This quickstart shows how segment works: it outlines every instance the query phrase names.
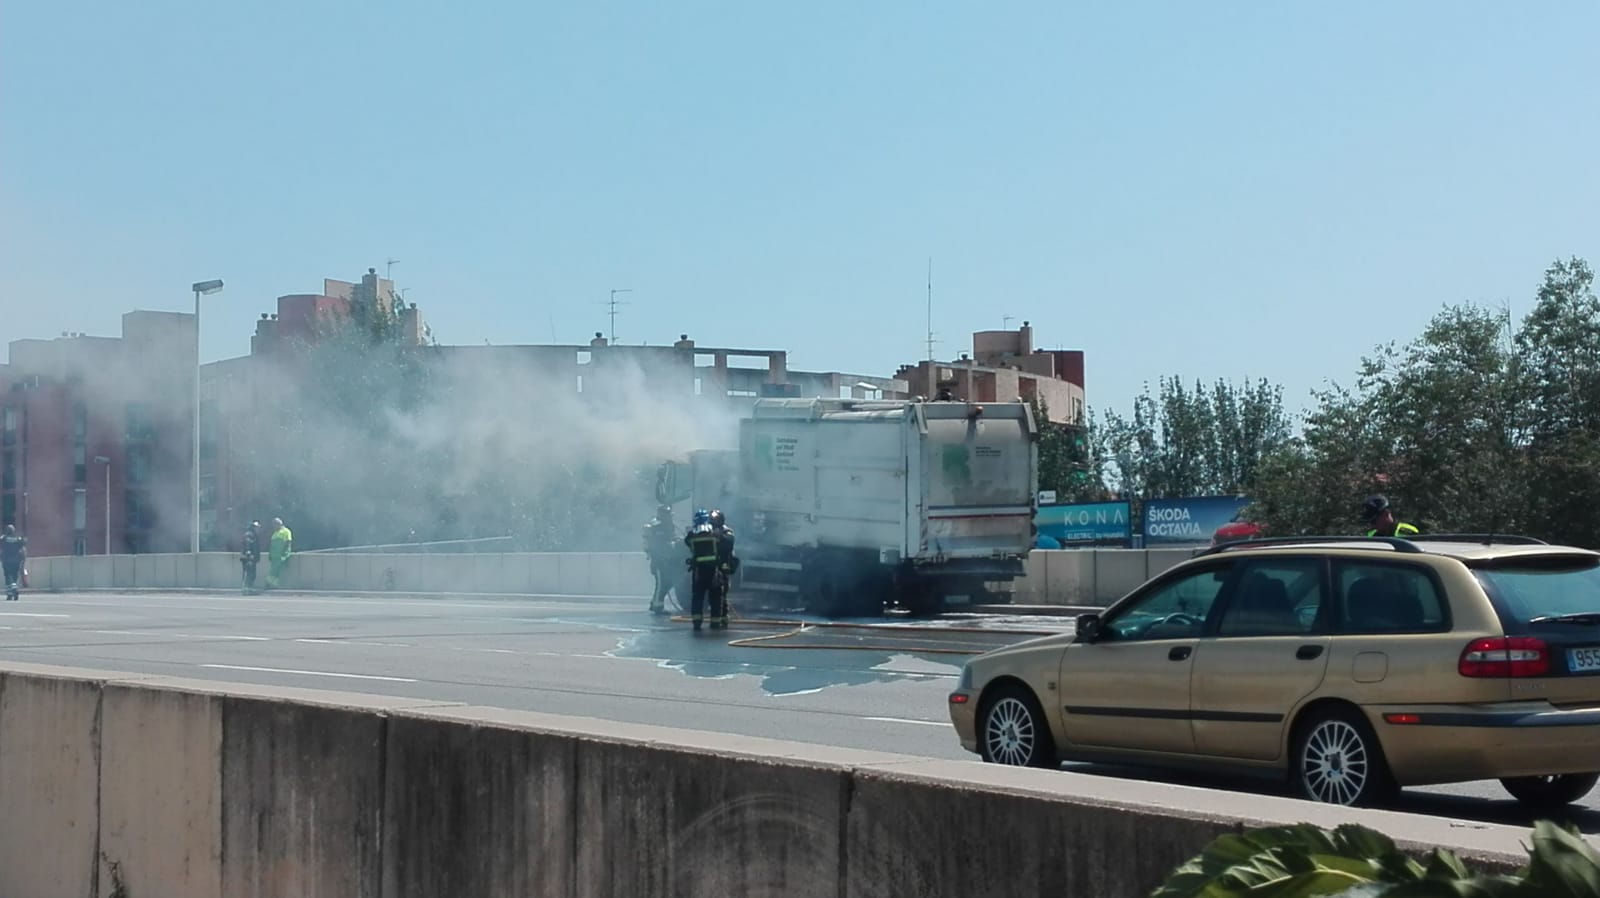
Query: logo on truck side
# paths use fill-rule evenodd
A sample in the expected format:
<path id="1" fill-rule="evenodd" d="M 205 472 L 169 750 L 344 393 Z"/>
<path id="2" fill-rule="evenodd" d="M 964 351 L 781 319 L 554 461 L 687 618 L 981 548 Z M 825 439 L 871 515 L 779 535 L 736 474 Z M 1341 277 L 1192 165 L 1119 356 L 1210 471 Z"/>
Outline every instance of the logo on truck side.
<path id="1" fill-rule="evenodd" d="M 967 447 L 960 445 L 945 445 L 942 449 L 941 459 L 943 472 L 948 480 L 955 485 L 963 486 L 970 485 L 972 476 L 969 453 Z"/>

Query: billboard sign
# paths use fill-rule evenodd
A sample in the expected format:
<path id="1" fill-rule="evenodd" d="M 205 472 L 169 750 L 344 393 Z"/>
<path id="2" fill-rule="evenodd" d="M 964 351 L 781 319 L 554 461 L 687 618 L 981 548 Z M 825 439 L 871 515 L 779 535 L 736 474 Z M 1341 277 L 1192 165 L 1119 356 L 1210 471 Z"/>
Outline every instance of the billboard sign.
<path id="1" fill-rule="evenodd" d="M 1208 545 L 1218 530 L 1233 521 L 1252 501 L 1248 496 L 1207 496 L 1172 499 L 1151 499 L 1144 502 L 1142 534 L 1145 547 L 1200 545 Z"/>
<path id="2" fill-rule="evenodd" d="M 1127 544 L 1131 537 L 1130 503 L 1126 501 L 1077 504 L 1045 505 L 1039 507 L 1036 516 L 1036 523 L 1041 535 L 1053 539 L 1064 546 L 1085 545 Z"/>

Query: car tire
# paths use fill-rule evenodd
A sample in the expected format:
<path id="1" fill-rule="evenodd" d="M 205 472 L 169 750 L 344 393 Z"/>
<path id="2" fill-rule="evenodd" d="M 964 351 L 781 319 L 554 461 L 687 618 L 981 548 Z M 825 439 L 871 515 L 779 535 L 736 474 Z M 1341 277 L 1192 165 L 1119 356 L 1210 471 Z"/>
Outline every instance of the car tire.
<path id="1" fill-rule="evenodd" d="M 1291 776 L 1296 790 L 1302 797 L 1317 802 L 1356 807 L 1373 805 L 1389 798 L 1397 791 L 1377 739 L 1367 721 L 1354 708 L 1337 707 L 1315 712 L 1298 728 L 1293 750 Z"/>
<path id="2" fill-rule="evenodd" d="M 984 761 L 1009 766 L 1020 766 L 1050 769 L 1060 767 L 1053 736 L 1039 701 L 1029 690 L 1016 685 L 1006 685 L 999 688 L 984 702 L 978 723 L 978 736 L 980 755 Z"/>
<path id="3" fill-rule="evenodd" d="M 1509 778 L 1500 779 L 1503 788 L 1521 803 L 1533 809 L 1557 809 L 1576 802 L 1588 794 L 1600 780 L 1600 773 L 1588 773 Z"/>

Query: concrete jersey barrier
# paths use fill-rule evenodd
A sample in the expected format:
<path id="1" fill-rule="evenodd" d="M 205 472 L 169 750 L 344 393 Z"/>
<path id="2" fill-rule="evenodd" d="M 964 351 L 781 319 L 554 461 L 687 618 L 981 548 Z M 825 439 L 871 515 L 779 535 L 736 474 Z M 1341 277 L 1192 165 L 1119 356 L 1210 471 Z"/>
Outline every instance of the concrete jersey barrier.
<path id="1" fill-rule="evenodd" d="M 1511 870 L 1525 857 L 1515 828 L 1067 773 L 918 758 L 422 700 L 250 686 L 0 662 L 0 894 L 42 898 L 180 898 L 350 896 L 369 898 L 480 898 L 491 895 L 570 898 L 736 895 L 745 898 L 991 898 L 1073 895 L 1137 898 L 1220 833 L 1261 825 L 1362 823 L 1387 833 L 1414 854 L 1444 845 L 1476 864 Z"/>
<path id="2" fill-rule="evenodd" d="M 294 556 L 281 587 L 286 590 L 481 594 L 611 596 L 649 597 L 653 584 L 643 552 L 610 553 L 376 554 L 303 553 Z M 1027 575 L 1011 584 L 1015 604 L 1105 607 L 1153 576 L 1192 556 L 1189 549 L 1034 550 L 1027 561 Z M 91 589 L 185 589 L 238 590 L 242 578 L 236 556 L 229 553 L 63 556 L 31 558 L 28 563 L 31 589 L 60 591 Z"/>

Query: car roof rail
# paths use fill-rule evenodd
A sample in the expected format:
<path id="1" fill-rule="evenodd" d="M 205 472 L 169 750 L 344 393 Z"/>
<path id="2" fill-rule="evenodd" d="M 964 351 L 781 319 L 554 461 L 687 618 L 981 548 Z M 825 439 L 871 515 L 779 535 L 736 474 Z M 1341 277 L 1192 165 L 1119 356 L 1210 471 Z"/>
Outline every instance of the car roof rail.
<path id="1" fill-rule="evenodd" d="M 1350 542 L 1356 547 L 1369 546 L 1375 548 L 1381 545 L 1402 553 L 1420 554 L 1423 550 L 1405 538 L 1393 537 L 1334 535 L 1330 536 L 1309 536 L 1250 538 L 1225 542 L 1197 553 L 1194 557 L 1203 557 L 1231 550 L 1270 547 Z"/>
<path id="2" fill-rule="evenodd" d="M 1514 534 L 1496 533 L 1422 533 L 1410 538 L 1421 541 L 1465 542 L 1478 543 L 1484 545 L 1504 544 L 1509 545 L 1550 545 L 1545 541 L 1534 537 Z"/>

